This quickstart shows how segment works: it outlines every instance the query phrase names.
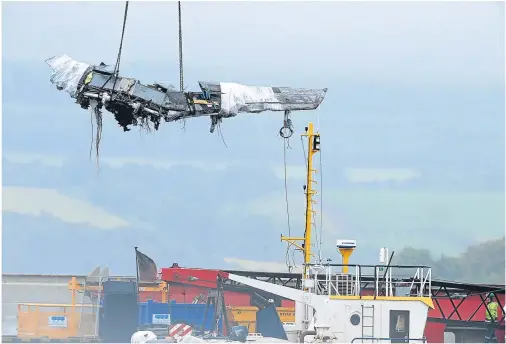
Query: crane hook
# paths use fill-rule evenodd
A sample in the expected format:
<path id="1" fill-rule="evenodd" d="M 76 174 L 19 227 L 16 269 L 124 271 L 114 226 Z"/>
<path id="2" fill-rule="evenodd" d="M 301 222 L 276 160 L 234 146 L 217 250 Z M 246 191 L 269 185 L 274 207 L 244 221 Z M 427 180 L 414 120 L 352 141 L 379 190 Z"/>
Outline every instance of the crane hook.
<path id="1" fill-rule="evenodd" d="M 284 120 L 283 127 L 280 129 L 279 134 L 282 138 L 286 139 L 290 138 L 293 134 L 293 127 L 291 119 L 289 118 L 290 112 L 290 110 L 285 110 L 284 115 Z"/>

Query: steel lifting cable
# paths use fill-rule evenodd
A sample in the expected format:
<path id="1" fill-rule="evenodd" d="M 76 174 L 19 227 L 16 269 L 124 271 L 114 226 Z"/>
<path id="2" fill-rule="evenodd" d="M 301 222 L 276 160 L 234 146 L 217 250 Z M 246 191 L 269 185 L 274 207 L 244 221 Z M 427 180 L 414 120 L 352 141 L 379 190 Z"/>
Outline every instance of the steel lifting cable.
<path id="1" fill-rule="evenodd" d="M 183 92 L 184 90 L 184 84 L 183 63 L 183 43 L 182 22 L 182 18 L 181 1 L 178 1 L 178 16 L 179 38 L 179 63 L 180 85 L 180 91 Z M 183 125 L 182 129 L 185 130 L 186 128 L 186 117 L 182 118 Z M 226 147 L 226 144 L 222 135 L 222 139 Z M 221 131 L 220 134 L 221 136 Z"/>
<path id="2" fill-rule="evenodd" d="M 323 231 L 323 187 L 322 164 L 322 158 L 321 147 L 320 145 L 319 154 L 319 164 L 320 184 L 320 188 L 319 186 L 320 192 L 320 214 L 319 233 L 318 248 L 320 264 L 322 259 L 321 255 L 323 250 L 322 251 Z M 318 113 L 317 120 L 317 132 L 320 133 L 320 116 Z"/>
<path id="3" fill-rule="evenodd" d="M 286 151 L 287 153 L 287 148 L 290 148 L 288 138 L 283 138 L 284 150 L 283 148 L 284 168 L 284 184 L 285 198 L 286 210 L 287 220 L 288 232 L 288 236 L 291 237 L 291 226 L 290 222 L 289 203 L 288 197 L 287 176 L 287 158 Z M 291 244 L 289 243 L 288 242 L 285 258 L 287 266 L 289 270 L 290 273 L 293 267 L 290 263 L 289 260 L 289 251 Z"/>
<path id="4" fill-rule="evenodd" d="M 125 1 L 125 5 L 122 30 L 119 48 L 116 62 L 115 67 L 113 73 L 109 77 L 104 83 L 101 88 L 102 90 L 111 79 L 114 74 L 114 82 L 112 90 L 112 96 L 114 96 L 115 87 L 118 77 L 123 45 L 125 31 L 128 12 L 129 1 Z M 98 167 L 99 155 L 99 148 L 101 140 L 102 130 L 102 117 L 97 107 L 94 110 L 96 123 L 97 127 L 96 131 L 95 144 L 97 165 Z M 91 118 L 92 124 L 92 138 L 93 136 L 93 121 Z M 90 157 L 91 155 L 91 146 L 90 148 Z"/>
<path id="5" fill-rule="evenodd" d="M 323 230 L 323 185 L 322 164 L 321 147 L 320 145 L 319 156 L 319 162 L 320 182 L 320 225 L 319 232 L 320 230 L 319 239 L 319 248 L 320 256 L 322 252 Z M 321 255 L 319 258 L 320 258 L 321 261 Z"/>
<path id="6" fill-rule="evenodd" d="M 285 197 L 286 209 L 287 219 L 287 223 L 289 234 L 290 237 L 291 235 L 291 227 L 290 223 L 289 204 L 288 196 L 287 177 L 287 149 L 290 148 L 289 144 L 288 139 L 284 139 L 284 181 Z"/>
<path id="7" fill-rule="evenodd" d="M 117 77 L 119 73 L 119 69 L 122 52 L 122 48 L 123 44 L 124 36 L 126 25 L 128 10 L 129 1 L 126 1 L 125 6 L 123 21 L 122 33 L 121 36 L 119 49 L 115 66 L 114 71 L 104 83 L 101 87 L 102 90 L 105 86 L 111 79 L 114 74 L 115 78 L 115 79 L 113 87 L 113 93 L 116 83 Z"/>
<path id="8" fill-rule="evenodd" d="M 127 19 L 129 3 L 129 1 L 125 1 L 125 6 L 123 22 L 121 37 L 120 42 L 117 58 L 114 70 L 115 79 L 114 82 L 113 89 L 114 91 L 119 71 L 120 66 L 122 51 L 123 43 Z"/>
<path id="9" fill-rule="evenodd" d="M 181 1 L 178 1 L 178 14 L 179 34 L 179 63 L 180 83 L 180 91 L 182 92 L 184 87 L 183 70 L 183 46 L 182 25 L 182 18 L 181 5 Z"/>

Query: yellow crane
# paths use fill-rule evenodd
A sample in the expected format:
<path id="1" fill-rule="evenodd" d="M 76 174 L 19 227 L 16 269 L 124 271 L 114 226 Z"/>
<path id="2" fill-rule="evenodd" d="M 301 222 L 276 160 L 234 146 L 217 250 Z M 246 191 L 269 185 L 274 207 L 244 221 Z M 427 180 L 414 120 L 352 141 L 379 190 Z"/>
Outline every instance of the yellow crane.
<path id="1" fill-rule="evenodd" d="M 313 175 L 319 171 L 313 168 L 313 161 L 314 155 L 320 151 L 320 134 L 314 131 L 314 124 L 310 122 L 306 128 L 305 133 L 301 136 L 307 138 L 307 146 L 308 150 L 307 161 L 307 176 L 305 188 L 306 201 L 305 230 L 303 237 L 291 237 L 281 236 L 281 240 L 287 242 L 303 252 L 304 258 L 304 264 L 303 273 L 306 278 L 309 277 L 309 265 L 311 262 L 312 253 L 311 252 L 311 245 L 313 221 L 313 215 L 315 211 L 312 206 L 317 203 L 313 198 L 318 192 L 313 188 L 313 184 L 317 183 Z M 302 242 L 301 245 L 297 243 Z"/>

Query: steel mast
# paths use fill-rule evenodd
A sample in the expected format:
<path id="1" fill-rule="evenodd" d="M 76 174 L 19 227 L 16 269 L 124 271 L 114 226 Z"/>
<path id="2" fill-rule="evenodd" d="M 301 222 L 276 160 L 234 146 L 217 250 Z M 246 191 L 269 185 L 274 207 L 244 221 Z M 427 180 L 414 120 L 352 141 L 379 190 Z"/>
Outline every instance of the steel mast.
<path id="1" fill-rule="evenodd" d="M 317 183 L 313 175 L 319 171 L 313 168 L 313 162 L 314 154 L 320 151 L 320 135 L 317 131 L 315 134 L 313 123 L 310 122 L 305 129 L 305 133 L 300 135 L 303 137 L 307 137 L 307 145 L 308 149 L 307 162 L 307 176 L 306 185 L 304 186 L 306 198 L 306 211 L 305 215 L 306 219 L 304 237 L 289 237 L 281 236 L 281 241 L 285 241 L 292 245 L 293 245 L 304 253 L 304 260 L 303 279 L 309 278 L 310 265 L 312 256 L 311 249 L 311 237 L 313 225 L 313 214 L 317 211 L 313 210 L 313 205 L 317 203 L 312 197 L 317 194 L 312 185 Z M 297 242 L 302 242 L 300 246 Z"/>

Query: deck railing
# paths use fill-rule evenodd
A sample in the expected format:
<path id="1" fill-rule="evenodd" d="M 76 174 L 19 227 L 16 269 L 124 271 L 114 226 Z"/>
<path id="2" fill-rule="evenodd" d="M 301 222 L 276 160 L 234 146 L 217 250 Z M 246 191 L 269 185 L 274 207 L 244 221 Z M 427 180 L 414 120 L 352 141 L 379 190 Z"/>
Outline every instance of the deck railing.
<path id="1" fill-rule="evenodd" d="M 419 297 L 431 297 L 431 268 L 427 266 L 401 265 L 368 265 L 350 264 L 346 266 L 349 273 L 344 273 L 343 270 L 344 265 L 340 264 L 317 265 L 313 264 L 310 269 L 311 273 L 309 278 L 316 282 L 315 284 L 315 293 L 332 296 L 363 296 L 367 295 L 378 296 Z M 372 284 L 374 288 L 365 290 L 364 284 Z"/>

